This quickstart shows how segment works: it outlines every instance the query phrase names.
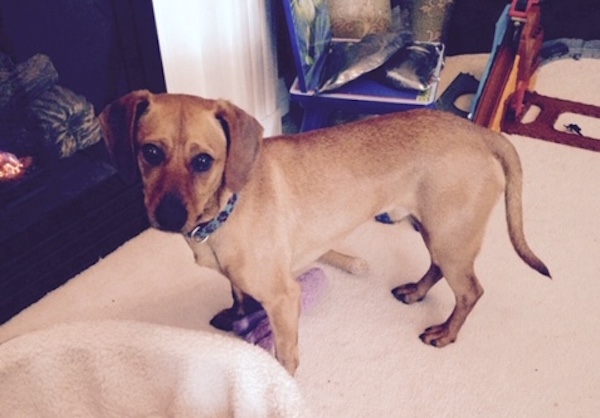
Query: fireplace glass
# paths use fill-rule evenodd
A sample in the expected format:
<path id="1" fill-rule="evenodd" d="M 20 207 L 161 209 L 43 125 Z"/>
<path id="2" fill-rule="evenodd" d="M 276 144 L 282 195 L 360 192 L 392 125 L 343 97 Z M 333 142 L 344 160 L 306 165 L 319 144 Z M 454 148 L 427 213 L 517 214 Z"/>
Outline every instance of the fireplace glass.
<path id="1" fill-rule="evenodd" d="M 145 88 L 157 93 L 166 91 L 151 0 L 9 0 L 0 2 L 0 324 L 115 249 L 124 242 L 147 228 L 140 183 L 124 184 L 108 160 L 96 116 L 108 103 L 130 91 Z"/>

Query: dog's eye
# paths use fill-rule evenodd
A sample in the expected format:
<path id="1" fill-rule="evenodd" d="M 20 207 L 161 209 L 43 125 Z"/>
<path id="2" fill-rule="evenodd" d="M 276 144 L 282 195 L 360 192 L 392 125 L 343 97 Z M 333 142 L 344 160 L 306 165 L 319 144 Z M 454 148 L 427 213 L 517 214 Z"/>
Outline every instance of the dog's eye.
<path id="1" fill-rule="evenodd" d="M 208 171 L 212 166 L 214 159 L 210 155 L 205 153 L 201 153 L 196 156 L 192 159 L 191 164 L 193 170 L 200 173 Z"/>
<path id="2" fill-rule="evenodd" d="M 144 159 L 149 165 L 153 166 L 157 166 L 163 163 L 165 159 L 165 155 L 163 150 L 157 146 L 153 144 L 146 144 L 141 147 L 141 152 Z"/>

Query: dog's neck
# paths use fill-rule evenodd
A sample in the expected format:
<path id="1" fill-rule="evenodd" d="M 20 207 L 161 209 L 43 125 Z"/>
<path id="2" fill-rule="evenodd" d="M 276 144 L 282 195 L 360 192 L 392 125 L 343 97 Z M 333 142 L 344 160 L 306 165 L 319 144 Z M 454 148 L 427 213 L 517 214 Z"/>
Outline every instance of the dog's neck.
<path id="1" fill-rule="evenodd" d="M 204 222 L 195 227 L 187 236 L 196 242 L 201 243 L 205 242 L 209 237 L 209 236 L 226 222 L 234 208 L 238 199 L 238 196 L 235 192 L 229 199 L 224 208 L 211 220 L 207 222 Z"/>

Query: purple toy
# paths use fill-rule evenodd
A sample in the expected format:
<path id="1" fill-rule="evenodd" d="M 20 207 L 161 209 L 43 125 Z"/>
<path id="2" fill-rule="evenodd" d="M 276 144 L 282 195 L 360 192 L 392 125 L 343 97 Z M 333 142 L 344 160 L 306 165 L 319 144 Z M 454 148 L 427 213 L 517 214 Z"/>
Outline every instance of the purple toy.
<path id="1" fill-rule="evenodd" d="M 232 322 L 231 331 L 251 343 L 259 346 L 271 352 L 274 347 L 273 337 L 266 311 L 260 307 L 259 309 L 238 318 L 229 318 Z M 302 291 L 302 312 L 307 312 L 313 307 L 318 300 L 324 289 L 326 284 L 326 277 L 324 271 L 319 268 L 312 268 L 297 278 L 300 283 Z M 228 315 L 225 311 L 218 315 Z M 222 329 L 222 327 L 216 326 Z"/>

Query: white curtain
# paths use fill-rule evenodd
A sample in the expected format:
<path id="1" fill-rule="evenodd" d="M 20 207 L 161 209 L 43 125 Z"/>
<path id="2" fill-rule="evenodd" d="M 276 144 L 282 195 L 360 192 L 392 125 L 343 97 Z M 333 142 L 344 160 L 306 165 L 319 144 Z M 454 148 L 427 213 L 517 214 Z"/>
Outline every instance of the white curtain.
<path id="1" fill-rule="evenodd" d="M 229 100 L 254 116 L 264 126 L 266 135 L 273 135 L 281 132 L 281 117 L 287 106 L 286 92 L 278 80 L 274 23 L 271 14 L 271 0 L 153 0 L 160 47 L 168 92 L 192 94 L 215 99 L 220 98 Z"/>

